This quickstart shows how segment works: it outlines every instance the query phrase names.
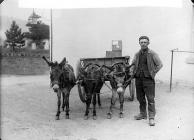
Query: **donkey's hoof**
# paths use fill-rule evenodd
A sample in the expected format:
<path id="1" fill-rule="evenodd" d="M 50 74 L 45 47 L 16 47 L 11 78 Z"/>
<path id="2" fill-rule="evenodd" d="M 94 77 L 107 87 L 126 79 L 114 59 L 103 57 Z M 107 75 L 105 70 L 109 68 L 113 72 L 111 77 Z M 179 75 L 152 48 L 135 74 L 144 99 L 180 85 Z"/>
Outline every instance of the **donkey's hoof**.
<path id="1" fill-rule="evenodd" d="M 95 114 L 93 117 L 93 120 L 96 120 L 97 118 L 97 116 Z"/>
<path id="2" fill-rule="evenodd" d="M 119 117 L 122 118 L 124 117 L 124 114 L 123 113 L 119 113 Z"/>
<path id="3" fill-rule="evenodd" d="M 84 118 L 84 120 L 88 120 L 89 116 L 87 115 L 85 115 Z"/>
<path id="4" fill-rule="evenodd" d="M 66 115 L 66 119 L 70 119 L 69 115 Z"/>
<path id="5" fill-rule="evenodd" d="M 55 116 L 57 117 L 54 119 L 59 120 L 59 116 Z"/>
<path id="6" fill-rule="evenodd" d="M 102 107 L 103 106 L 99 105 L 99 109 L 102 109 Z"/>
<path id="7" fill-rule="evenodd" d="M 107 113 L 107 119 L 111 119 L 112 118 L 112 114 L 111 113 Z"/>

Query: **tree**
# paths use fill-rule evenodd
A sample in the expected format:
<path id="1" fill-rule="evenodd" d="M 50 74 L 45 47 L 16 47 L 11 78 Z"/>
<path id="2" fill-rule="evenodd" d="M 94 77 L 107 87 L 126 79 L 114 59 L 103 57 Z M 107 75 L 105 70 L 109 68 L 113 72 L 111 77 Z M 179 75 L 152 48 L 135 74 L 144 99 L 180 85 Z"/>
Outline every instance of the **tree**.
<path id="1" fill-rule="evenodd" d="M 25 25 L 29 27 L 29 32 L 25 33 L 25 35 L 26 37 L 31 39 L 35 41 L 35 42 L 39 48 L 41 47 L 41 43 L 43 39 L 49 39 L 49 26 L 43 23 L 31 24 L 27 23 L 29 24 Z"/>
<path id="2" fill-rule="evenodd" d="M 15 23 L 17 22 L 13 21 L 12 22 L 10 29 L 5 32 L 6 37 L 7 39 L 6 38 L 6 43 L 11 47 L 14 52 L 15 50 L 15 48 L 21 48 L 24 44 L 25 41 L 23 40 L 24 38 L 24 32 L 23 34 L 20 27 L 19 29 L 19 26 Z"/>

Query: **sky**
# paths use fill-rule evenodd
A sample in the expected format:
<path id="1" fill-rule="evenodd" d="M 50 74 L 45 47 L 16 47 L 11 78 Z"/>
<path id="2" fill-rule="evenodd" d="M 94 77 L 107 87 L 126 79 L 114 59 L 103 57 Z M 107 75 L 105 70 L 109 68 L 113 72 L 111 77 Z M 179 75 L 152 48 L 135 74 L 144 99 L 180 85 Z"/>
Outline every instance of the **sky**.
<path id="1" fill-rule="evenodd" d="M 1 11 L 1 15 L 10 17 L 13 16 L 20 19 L 27 19 L 33 8 L 47 21 L 50 19 L 50 8 L 57 9 L 63 9 L 82 8 L 97 8 L 126 7 L 135 7 L 139 6 L 139 7 L 143 6 L 162 7 L 176 7 L 180 8 L 182 5 L 182 0 L 132 0 L 128 1 L 124 0 L 78 0 L 70 0 L 72 1 L 66 0 L 3 0 L 5 1 L 1 3 L 0 7 Z"/>
<path id="2" fill-rule="evenodd" d="M 72 8 L 101 8 L 120 7 L 130 7 L 145 6 L 149 6 L 155 7 L 153 6 L 166 7 L 181 7 L 182 3 L 182 1 L 180 0 L 129 0 L 131 1 L 123 0 L 80 0 L 70 0 L 72 1 L 66 0 L 40 0 L 19 0 L 19 5 L 22 7 L 27 7 L 31 8 L 35 6 L 35 7 L 40 8 L 51 8 L 51 7 L 56 9 L 65 8 L 67 9 Z"/>

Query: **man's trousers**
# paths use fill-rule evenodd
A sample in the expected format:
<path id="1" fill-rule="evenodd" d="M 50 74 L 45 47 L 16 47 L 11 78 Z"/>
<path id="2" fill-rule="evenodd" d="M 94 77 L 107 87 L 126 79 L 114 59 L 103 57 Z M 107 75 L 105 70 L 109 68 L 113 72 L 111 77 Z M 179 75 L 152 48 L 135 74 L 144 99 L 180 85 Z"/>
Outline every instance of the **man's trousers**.
<path id="1" fill-rule="evenodd" d="M 141 78 L 136 78 L 136 92 L 137 100 L 138 100 L 140 104 L 139 109 L 140 107 L 140 113 L 143 115 L 147 115 L 146 106 L 146 99 L 147 97 L 148 107 L 148 111 L 149 119 L 154 118 L 155 116 L 156 111 L 155 110 L 155 100 L 154 102 L 155 94 L 155 80 L 151 78 L 139 77 Z"/>

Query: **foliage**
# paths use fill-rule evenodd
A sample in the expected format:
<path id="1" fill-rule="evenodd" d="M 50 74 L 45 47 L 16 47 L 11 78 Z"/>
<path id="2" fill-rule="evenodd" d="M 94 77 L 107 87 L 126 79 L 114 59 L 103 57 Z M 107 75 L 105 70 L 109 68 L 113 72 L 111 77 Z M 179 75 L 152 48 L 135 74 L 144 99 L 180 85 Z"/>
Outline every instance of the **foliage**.
<path id="1" fill-rule="evenodd" d="M 41 23 L 37 23 L 39 24 L 26 24 L 28 25 L 25 25 L 29 27 L 29 32 L 25 34 L 26 36 L 26 37 L 30 38 L 35 41 L 38 42 L 44 39 L 49 39 L 49 26 L 45 24 Z"/>
<path id="2" fill-rule="evenodd" d="M 6 43 L 11 47 L 14 52 L 15 48 L 22 48 L 22 45 L 23 47 L 25 41 L 23 40 L 24 38 L 24 33 L 22 33 L 21 28 L 17 25 L 15 21 L 12 21 L 12 23 L 10 29 L 5 32 L 6 38 Z"/>

